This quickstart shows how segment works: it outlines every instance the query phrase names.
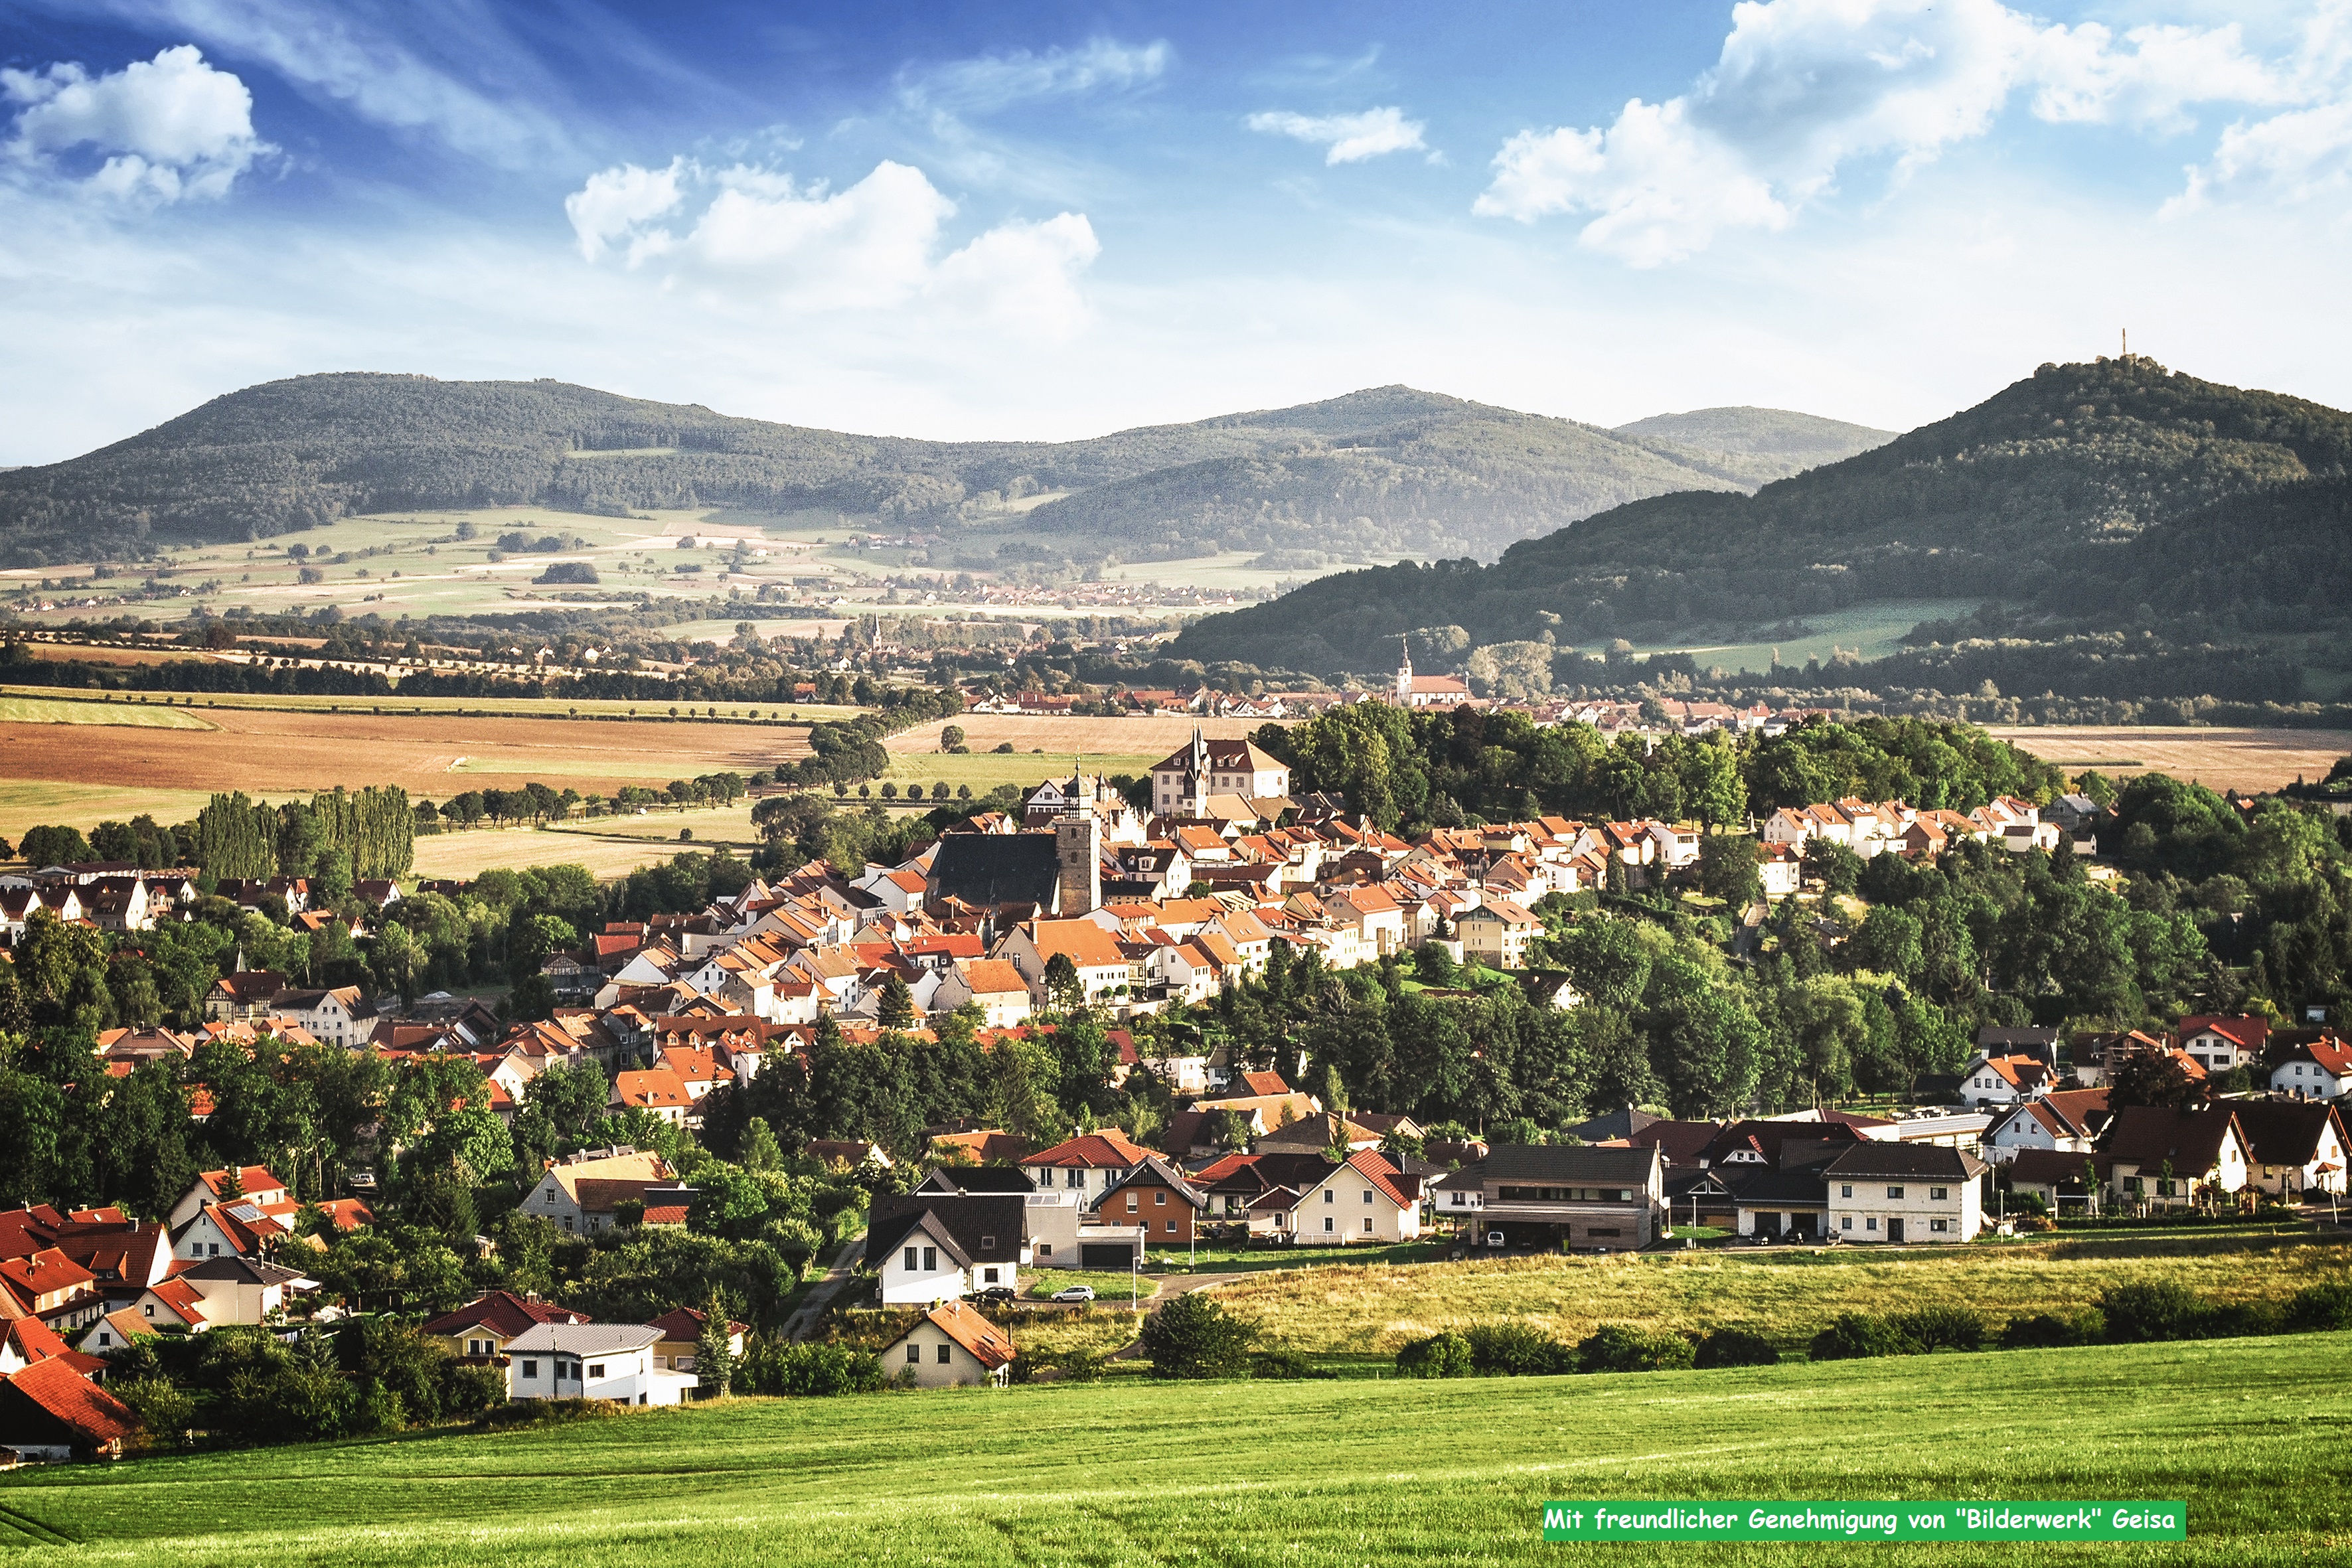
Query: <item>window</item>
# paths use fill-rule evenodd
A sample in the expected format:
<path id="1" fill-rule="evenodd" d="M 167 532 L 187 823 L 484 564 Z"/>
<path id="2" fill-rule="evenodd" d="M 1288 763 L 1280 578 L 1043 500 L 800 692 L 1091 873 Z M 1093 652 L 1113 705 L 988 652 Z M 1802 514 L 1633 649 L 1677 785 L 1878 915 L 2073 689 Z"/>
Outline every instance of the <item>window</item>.
<path id="1" fill-rule="evenodd" d="M 1853 1184 L 1841 1184 L 1841 1196 L 1850 1198 L 1853 1195 L 1854 1189 Z"/>
<path id="2" fill-rule="evenodd" d="M 1041 1258 L 1050 1258 L 1053 1253 L 1053 1247 L 1051 1242 L 1040 1242 L 1036 1247 L 1037 1255 Z"/>
<path id="3" fill-rule="evenodd" d="M 1084 1173 L 1081 1169 L 1072 1168 L 1065 1172 L 1065 1184 L 1066 1187 L 1074 1189 L 1082 1188 L 1084 1184 Z"/>
<path id="4" fill-rule="evenodd" d="M 992 1285 L 998 1283 L 1000 1279 L 1000 1271 L 998 1268 L 992 1267 L 983 1268 L 983 1283 Z"/>
<path id="5" fill-rule="evenodd" d="M 587 1369 L 587 1377 L 602 1380 L 605 1374 L 605 1363 L 591 1363 Z"/>
<path id="6" fill-rule="evenodd" d="M 1941 1218 L 1935 1218 L 1930 1221 L 1930 1231 L 1940 1233 L 1948 1230 L 1948 1220 Z"/>
<path id="7" fill-rule="evenodd" d="M 937 1364 L 941 1365 L 950 1364 L 951 1352 L 950 1344 L 941 1342 L 937 1347 L 935 1360 Z"/>
<path id="8" fill-rule="evenodd" d="M 1336 1202 L 1336 1193 L 1329 1189 L 1326 1189 L 1324 1194 L 1327 1205 Z"/>
<path id="9" fill-rule="evenodd" d="M 151 1303 L 142 1305 L 142 1315 L 152 1319 L 154 1314 L 154 1306 Z"/>
<path id="10" fill-rule="evenodd" d="M 1374 1219 L 1372 1215 L 1364 1216 L 1363 1228 L 1366 1234 L 1372 1234 L 1374 1227 Z"/>
<path id="11" fill-rule="evenodd" d="M 1929 1192 L 1930 1201 L 1948 1201 L 1948 1189 L 1944 1187 L 1932 1187 Z"/>
<path id="12" fill-rule="evenodd" d="M 1367 1205 L 1373 1203 L 1374 1195 L 1373 1190 L 1368 1188 L 1362 1190 L 1362 1200 Z"/>
<path id="13" fill-rule="evenodd" d="M 919 1258 L 918 1247 L 908 1247 L 904 1249 L 904 1268 L 909 1272 L 919 1271 Z"/>
<path id="14" fill-rule="evenodd" d="M 922 1346 L 919 1343 L 909 1342 L 907 1346 L 906 1362 L 910 1365 L 919 1365 L 921 1362 Z"/>
<path id="15" fill-rule="evenodd" d="M 1865 1223 L 1865 1229 L 1869 1231 L 1875 1231 L 1879 1228 L 1877 1216 L 1868 1216 Z"/>
<path id="16" fill-rule="evenodd" d="M 981 1239 L 981 1246 L 983 1250 L 994 1249 L 996 1244 L 996 1237 L 992 1235 L 983 1235 Z"/>
<path id="17" fill-rule="evenodd" d="M 1334 1216 L 1327 1215 L 1324 1218 L 1323 1228 L 1326 1233 L 1333 1232 L 1336 1228 Z"/>
<path id="18" fill-rule="evenodd" d="M 1139 1208 L 1139 1196 L 1131 1192 L 1126 1198 L 1126 1208 L 1129 1213 L 1136 1213 Z"/>
<path id="19" fill-rule="evenodd" d="M 1156 1191 L 1154 1194 L 1155 1202 L 1155 1206 L 1166 1206 L 1168 1194 L 1164 1191 Z"/>
<path id="20" fill-rule="evenodd" d="M 1905 1188 L 1900 1185 L 1889 1185 L 1886 1190 L 1888 1198 L 1899 1200 L 1905 1196 Z"/>
<path id="21" fill-rule="evenodd" d="M 935 1247 L 927 1247 L 922 1249 L 923 1271 L 928 1272 L 936 1271 L 938 1268 L 937 1258 L 937 1251 Z"/>
<path id="22" fill-rule="evenodd" d="M 522 1371 L 521 1374 L 524 1379 L 535 1381 L 539 1375 L 539 1363 L 535 1360 L 525 1360 L 522 1363 Z"/>
<path id="23" fill-rule="evenodd" d="M 1851 1231 L 1853 1227 L 1853 1222 L 1852 1216 L 1842 1216 L 1840 1220 L 1840 1229 Z"/>

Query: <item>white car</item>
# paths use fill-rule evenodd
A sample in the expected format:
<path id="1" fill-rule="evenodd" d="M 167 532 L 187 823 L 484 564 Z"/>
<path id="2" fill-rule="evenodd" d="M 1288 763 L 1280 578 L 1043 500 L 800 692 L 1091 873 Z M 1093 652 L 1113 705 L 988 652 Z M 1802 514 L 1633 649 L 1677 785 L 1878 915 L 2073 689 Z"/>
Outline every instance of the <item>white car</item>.
<path id="1" fill-rule="evenodd" d="M 1060 1303 L 1079 1303 L 1091 1302 L 1095 1298 L 1095 1292 L 1092 1287 L 1085 1285 L 1068 1286 L 1052 1294 L 1049 1300 Z"/>

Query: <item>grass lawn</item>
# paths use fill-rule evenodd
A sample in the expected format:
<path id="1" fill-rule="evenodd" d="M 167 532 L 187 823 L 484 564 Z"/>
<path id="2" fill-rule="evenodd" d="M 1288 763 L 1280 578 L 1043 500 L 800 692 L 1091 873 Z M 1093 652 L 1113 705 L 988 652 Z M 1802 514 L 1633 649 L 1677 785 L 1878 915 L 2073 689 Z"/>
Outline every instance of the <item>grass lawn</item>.
<path id="1" fill-rule="evenodd" d="M 1043 1300 L 1054 1292 L 1076 1285 L 1087 1285 L 1095 1289 L 1098 1305 L 1126 1304 L 1130 1298 L 1130 1275 L 1124 1270 L 1095 1271 L 1033 1268 L 1027 1272 L 1024 1296 Z M 1136 1281 L 1138 1300 L 1150 1300 L 1160 1293 L 1160 1282 L 1146 1275 Z"/>
<path id="2" fill-rule="evenodd" d="M 1311 1354 L 1387 1356 L 1409 1340 L 1486 1321 L 1519 1319 L 1561 1340 L 1580 1340 L 1603 1321 L 1634 1322 L 1685 1332 L 1736 1326 L 1762 1334 L 1784 1349 L 1799 1349 L 1842 1310 L 1895 1312 L 1932 1305 L 1975 1306 L 1996 1330 L 2011 1317 L 2087 1307 L 2109 1284 L 2174 1280 L 2214 1300 L 2284 1300 L 2306 1284 L 2344 1278 L 2352 1262 L 2352 1244 L 2263 1234 L 2169 1238 L 2138 1232 L 1988 1247 L 1741 1250 L 1721 1249 L 1602 1258 L 1542 1256 L 1436 1264 L 1416 1268 L 1339 1265 L 1316 1270 L 1308 1281 L 1289 1275 L 1240 1281 L 1219 1289 L 1221 1302 L 1258 1321 L 1269 1343 Z"/>
<path id="3" fill-rule="evenodd" d="M 0 1524 L 35 1561 L 265 1568 L 294 1564 L 500 1564 L 502 1568 L 674 1568 L 759 1563 L 1003 1565 L 1654 1563 L 2281 1565 L 2340 1561 L 2352 1520 L 2352 1408 L 2336 1395 L 2352 1337 L 2341 1334 L 1712 1372 L 1548 1379 L 1160 1385 L 1141 1377 L 1103 1384 L 727 1404 L 509 1434 L 431 1436 L 27 1471 L 0 1479 Z M 1544 1545 L 1539 1506 L 1561 1498 L 1906 1500 L 2187 1500 L 2190 1540 L 2150 1545 Z"/>
<path id="4" fill-rule="evenodd" d="M 1246 1246 L 1204 1242 L 1198 1250 L 1196 1273 L 1251 1272 L 1324 1266 L 1374 1267 L 1430 1263 L 1444 1258 L 1453 1246 L 1450 1242 L 1412 1242 L 1384 1246 Z M 1181 1271 L 1192 1255 L 1181 1250 L 1154 1254 L 1155 1258 L 1166 1258 Z"/>

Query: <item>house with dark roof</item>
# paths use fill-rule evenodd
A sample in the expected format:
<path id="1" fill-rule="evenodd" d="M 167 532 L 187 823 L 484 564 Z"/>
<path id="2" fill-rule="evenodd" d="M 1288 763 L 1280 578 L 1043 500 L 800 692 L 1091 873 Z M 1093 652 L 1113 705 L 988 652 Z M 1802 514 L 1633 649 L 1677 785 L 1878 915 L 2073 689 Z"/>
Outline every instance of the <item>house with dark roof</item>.
<path id="1" fill-rule="evenodd" d="M 1552 1247 L 1568 1246 L 1633 1251 L 1652 1245 L 1667 1223 L 1664 1195 L 1664 1163 L 1656 1149 L 1603 1145 L 1538 1145 L 1496 1143 L 1483 1160 L 1437 1180 L 1432 1192 L 1437 1218 L 1458 1217 L 1489 1245 Z"/>
<path id="2" fill-rule="evenodd" d="M 2007 1179 L 2011 1194 L 2038 1195 L 2055 1212 L 2098 1213 L 2103 1195 L 2113 1188 L 2113 1157 L 2097 1152 L 2080 1152 L 2030 1148 L 2020 1151 L 2007 1164 Z"/>
<path id="3" fill-rule="evenodd" d="M 953 834 L 943 837 L 925 878 L 924 903 L 934 910 L 950 900 L 972 910 L 1059 914 L 1061 861 L 1057 837 L 1052 833 L 1024 832 L 1012 834 Z"/>
<path id="4" fill-rule="evenodd" d="M 2128 1203 L 2186 1208 L 2196 1201 L 2200 1188 L 2231 1194 L 2243 1190 L 2249 1183 L 2248 1140 L 2235 1115 L 2236 1102 L 2216 1100 L 2192 1110 L 2137 1106 L 2118 1110 L 2099 1143 L 2099 1151 L 2113 1157 L 2112 1182 Z"/>
<path id="5" fill-rule="evenodd" d="M 1972 1241 L 1982 1228 L 1981 1177 L 1989 1168 L 1984 1162 L 1960 1150 L 1938 1145 L 1868 1140 L 1854 1143 L 1822 1167 L 1828 1188 L 1827 1210 L 1832 1229 L 1842 1241 L 1881 1241 L 1892 1244 L 1949 1243 Z"/>
<path id="6" fill-rule="evenodd" d="M 1030 1259 L 1025 1243 L 1024 1196 L 1020 1194 L 919 1193 L 875 1198 L 869 1211 L 866 1260 L 877 1273 L 880 1302 L 885 1306 L 950 1301 L 989 1289 L 1018 1289 L 1018 1267 Z"/>
<path id="7" fill-rule="evenodd" d="M 2325 1102 L 2247 1100 L 2229 1102 L 2246 1139 L 2250 1184 L 2263 1191 L 2291 1200 L 2300 1195 L 2343 1194 L 2347 1191 L 2347 1146 L 2352 1146 L 2336 1107 Z"/>

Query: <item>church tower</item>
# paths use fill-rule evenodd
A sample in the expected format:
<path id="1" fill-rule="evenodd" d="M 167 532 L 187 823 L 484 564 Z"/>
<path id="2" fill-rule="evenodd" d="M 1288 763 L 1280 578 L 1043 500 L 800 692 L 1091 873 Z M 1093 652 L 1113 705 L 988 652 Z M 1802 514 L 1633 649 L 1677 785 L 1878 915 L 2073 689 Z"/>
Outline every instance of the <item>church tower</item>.
<path id="1" fill-rule="evenodd" d="M 1412 673 L 1409 652 L 1409 638 L 1401 636 L 1401 663 L 1396 679 L 1395 700 L 1399 707 L 1412 707 Z"/>

